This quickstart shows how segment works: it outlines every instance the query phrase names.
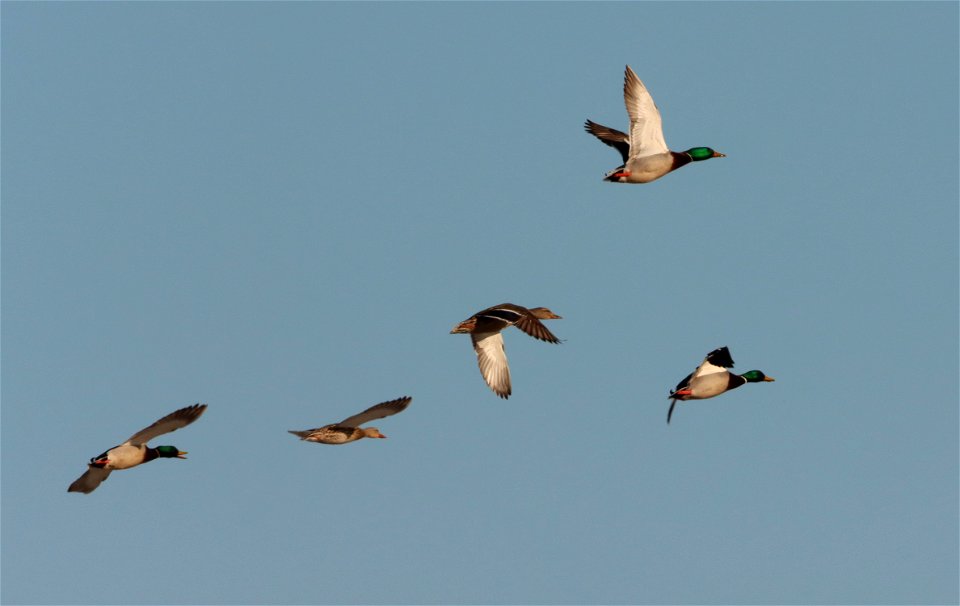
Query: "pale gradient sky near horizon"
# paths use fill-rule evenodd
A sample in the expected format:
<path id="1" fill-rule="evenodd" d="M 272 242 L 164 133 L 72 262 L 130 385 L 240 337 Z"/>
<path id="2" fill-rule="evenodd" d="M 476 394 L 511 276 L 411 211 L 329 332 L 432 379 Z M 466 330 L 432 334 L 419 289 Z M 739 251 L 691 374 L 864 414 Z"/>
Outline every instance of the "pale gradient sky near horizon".
<path id="1" fill-rule="evenodd" d="M 958 3 L 46 3 L 2 2 L 2 479 L 2 603 L 7 604 L 514 604 L 958 603 Z M 624 130 L 623 65 L 634 67 L 662 109 L 666 142 L 675 150 L 708 144 L 728 157 L 691 165 L 646 186 L 602 183 L 620 157 L 582 130 L 585 118 Z M 467 336 L 447 332 L 474 312 L 502 301 L 549 307 L 564 317 L 549 324 L 563 344 L 538 343 L 513 328 L 504 333 L 515 386 L 512 398 L 500 401 L 482 382 Z M 65 492 L 89 458 L 178 407 L 200 401 L 210 406 L 198 423 L 154 442 L 189 450 L 189 457 L 118 472 L 90 496 Z M 727 344 L 740 372 L 758 368 L 778 379 L 705 401 L 680 404 L 668 427 L 666 393 L 712 349 Z M 334 447 L 301 443 L 285 432 L 331 422 L 402 394 L 414 397 L 407 411 L 375 424 L 390 438 Z"/>

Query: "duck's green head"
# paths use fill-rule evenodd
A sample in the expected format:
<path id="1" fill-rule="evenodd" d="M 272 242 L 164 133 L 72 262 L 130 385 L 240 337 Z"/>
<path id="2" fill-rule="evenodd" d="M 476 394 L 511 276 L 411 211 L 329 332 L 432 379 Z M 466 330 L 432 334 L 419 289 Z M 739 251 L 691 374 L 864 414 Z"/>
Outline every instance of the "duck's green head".
<path id="1" fill-rule="evenodd" d="M 695 147 L 686 151 L 685 153 L 690 156 L 693 161 L 699 161 L 719 157 L 725 157 L 725 154 L 716 151 L 708 147 Z"/>
<path id="2" fill-rule="evenodd" d="M 765 375 L 762 371 L 756 370 L 752 370 L 740 375 L 748 382 L 772 382 L 776 380 L 771 377 Z"/>
<path id="3" fill-rule="evenodd" d="M 159 458 L 178 458 L 185 459 L 186 452 L 179 451 L 175 446 L 164 445 L 156 447 L 156 450 Z"/>

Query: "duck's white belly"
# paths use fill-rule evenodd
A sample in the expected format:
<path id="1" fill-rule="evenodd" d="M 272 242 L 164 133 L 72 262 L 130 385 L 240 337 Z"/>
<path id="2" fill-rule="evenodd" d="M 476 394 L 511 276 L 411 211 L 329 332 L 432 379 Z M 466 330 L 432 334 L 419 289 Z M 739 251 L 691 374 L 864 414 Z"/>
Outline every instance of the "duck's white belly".
<path id="1" fill-rule="evenodd" d="M 624 178 L 624 182 L 637 183 L 646 183 L 657 179 L 663 176 L 672 170 L 673 166 L 673 156 L 669 153 L 630 159 L 624 169 L 630 173 L 628 177 Z"/>
<path id="2" fill-rule="evenodd" d="M 701 376 L 695 379 L 691 383 L 691 388 L 693 392 L 688 399 L 705 399 L 717 396 L 726 391 L 729 385 L 729 373 L 723 372 Z"/>
<path id="3" fill-rule="evenodd" d="M 111 449 L 108 454 L 109 463 L 108 466 L 111 469 L 125 469 L 133 467 L 142 463 L 144 459 L 144 452 L 147 446 L 136 446 L 125 444 Z"/>

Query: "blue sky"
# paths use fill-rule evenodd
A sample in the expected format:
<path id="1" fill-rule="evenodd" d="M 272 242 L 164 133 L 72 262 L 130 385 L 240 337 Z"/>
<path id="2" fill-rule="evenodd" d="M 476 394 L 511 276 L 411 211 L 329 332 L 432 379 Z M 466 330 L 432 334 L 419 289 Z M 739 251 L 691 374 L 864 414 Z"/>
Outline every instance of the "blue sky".
<path id="1" fill-rule="evenodd" d="M 7 603 L 492 603 L 958 603 L 958 5 L 954 3 L 530 3 L 518 4 L 2 3 L 2 602 Z M 676 150 L 705 144 L 727 154 L 641 186 L 601 182 L 620 157 L 581 129 L 585 118 L 626 129 L 621 92 L 624 64 L 634 67 L 661 107 L 667 144 Z M 458 321 L 503 301 L 554 309 L 558 347 L 505 331 L 515 395 L 501 401 L 483 384 L 467 336 L 447 334 Z M 209 403 L 200 421 L 161 440 L 191 454 L 115 474 L 91 496 L 65 492 L 89 458 L 180 406 Z M 710 400 L 680 404 L 668 427 L 666 394 L 708 351 L 729 345 L 738 371 L 759 368 L 778 379 Z M 404 394 L 415 398 L 406 412 L 375 424 L 390 438 L 334 447 L 300 443 L 285 430 L 318 426 Z"/>

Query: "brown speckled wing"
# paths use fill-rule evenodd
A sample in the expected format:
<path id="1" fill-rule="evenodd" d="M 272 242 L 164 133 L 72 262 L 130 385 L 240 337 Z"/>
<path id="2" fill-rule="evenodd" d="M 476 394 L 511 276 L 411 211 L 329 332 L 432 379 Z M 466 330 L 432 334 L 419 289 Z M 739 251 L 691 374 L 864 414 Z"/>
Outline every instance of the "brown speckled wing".
<path id="1" fill-rule="evenodd" d="M 382 418 L 396 414 L 405 410 L 412 400 L 412 397 L 402 397 L 397 399 L 381 403 L 373 406 L 362 412 L 347 418 L 336 425 L 344 427 L 357 427 L 369 421 Z"/>
<path id="2" fill-rule="evenodd" d="M 470 335 L 478 358 L 478 363 L 482 376 L 490 388 L 500 397 L 506 399 L 511 393 L 511 383 L 509 367 L 504 348 L 502 335 L 499 331 L 490 333 L 474 333 Z"/>
<path id="3" fill-rule="evenodd" d="M 527 309 L 508 303 L 488 308 L 476 314 L 477 321 L 475 332 L 479 332 L 483 333 L 500 331 L 514 324 L 527 313 Z"/>
<path id="4" fill-rule="evenodd" d="M 325 426 L 302 431 L 294 430 L 289 430 L 290 433 L 299 437 L 305 441 L 327 444 L 341 444 L 353 441 L 358 430 L 352 427 L 342 427 L 335 424 Z"/>
<path id="5" fill-rule="evenodd" d="M 514 325 L 527 334 L 537 339 L 555 344 L 560 343 L 560 340 L 550 332 L 542 322 L 531 315 L 527 314 L 522 316 Z"/>

